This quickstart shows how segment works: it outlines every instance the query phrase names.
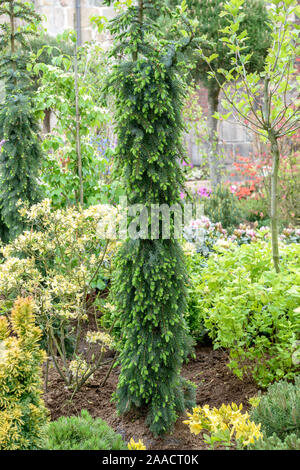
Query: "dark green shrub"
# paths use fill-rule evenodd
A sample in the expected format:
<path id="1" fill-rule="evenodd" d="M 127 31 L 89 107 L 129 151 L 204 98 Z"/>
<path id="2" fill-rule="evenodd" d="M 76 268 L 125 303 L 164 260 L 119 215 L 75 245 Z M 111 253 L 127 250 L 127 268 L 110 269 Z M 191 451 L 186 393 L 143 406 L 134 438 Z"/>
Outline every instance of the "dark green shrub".
<path id="1" fill-rule="evenodd" d="M 122 439 L 121 435 L 117 434 L 100 418 L 93 419 L 86 410 L 81 410 L 81 416 L 61 417 L 56 421 L 49 423 L 48 436 L 45 448 L 49 450 L 123 450 L 128 448 Z"/>
<path id="2" fill-rule="evenodd" d="M 223 185 L 220 185 L 211 193 L 210 198 L 205 199 L 204 209 L 205 215 L 207 215 L 213 223 L 221 222 L 222 226 L 229 231 L 232 231 L 235 226 L 242 221 L 243 216 L 242 212 L 239 207 L 239 202 L 237 198 L 233 195 L 228 187 Z"/>
<path id="3" fill-rule="evenodd" d="M 266 394 L 262 396 L 259 404 L 251 413 L 251 419 L 257 423 L 261 423 L 261 430 L 266 438 L 273 438 L 269 440 L 270 445 L 277 442 L 276 437 L 284 442 L 289 435 L 294 434 L 296 437 L 291 440 L 295 443 L 298 437 L 298 447 L 300 443 L 300 375 L 295 380 L 295 384 L 289 383 L 285 381 L 281 381 L 270 386 Z"/>
<path id="4" fill-rule="evenodd" d="M 259 227 L 263 226 L 270 225 L 269 210 L 269 203 L 265 198 L 253 199 L 250 198 L 238 200 L 236 196 L 237 202 L 237 206 L 241 214 L 242 221 L 253 222 L 257 222 Z"/>

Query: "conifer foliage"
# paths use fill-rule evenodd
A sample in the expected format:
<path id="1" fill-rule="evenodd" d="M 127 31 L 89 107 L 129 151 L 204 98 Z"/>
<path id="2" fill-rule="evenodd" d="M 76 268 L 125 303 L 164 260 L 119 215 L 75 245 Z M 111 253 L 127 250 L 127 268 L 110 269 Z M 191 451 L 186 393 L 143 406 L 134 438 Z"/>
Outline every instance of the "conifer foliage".
<path id="1" fill-rule="evenodd" d="M 115 95 L 118 144 L 116 151 L 117 171 L 123 180 L 129 204 L 143 204 L 148 210 L 148 234 L 141 230 L 139 238 L 126 240 L 118 253 L 114 287 L 115 301 L 119 324 L 123 339 L 120 357 L 121 371 L 116 396 L 119 412 L 124 413 L 134 408 L 147 408 L 147 424 L 154 434 L 161 434 L 169 430 L 176 419 L 178 413 L 194 405 L 194 387 L 179 376 L 183 362 L 191 350 L 191 340 L 183 317 L 186 307 L 185 287 L 186 277 L 183 254 L 172 230 L 170 239 L 164 239 L 161 227 L 158 239 L 151 238 L 150 204 L 171 205 L 180 202 L 179 192 L 184 180 L 178 161 L 182 156 L 181 133 L 183 126 L 181 119 L 181 110 L 184 88 L 181 76 L 182 69 L 178 59 L 193 40 L 193 32 L 187 26 L 187 31 L 178 42 L 167 43 L 158 39 L 148 13 L 157 2 L 139 2 L 136 6 L 131 5 L 111 22 L 110 29 L 116 39 L 116 46 L 111 55 L 120 61 L 115 64 L 106 91 Z"/>
<path id="2" fill-rule="evenodd" d="M 0 15 L 1 19 L 0 32 L 0 78 L 5 84 L 5 96 L 3 101 L 0 105 L 0 140 L 3 144 L 0 153 L 0 199 L 1 221 L 0 234 L 3 239 L 12 238 L 22 231 L 23 225 L 17 209 L 17 201 L 21 200 L 32 204 L 38 201 L 39 197 L 37 178 L 42 153 L 38 137 L 39 126 L 34 112 L 33 99 L 33 89 L 30 75 L 27 70 L 28 54 L 28 38 L 36 33 L 36 27 L 39 17 L 35 12 L 31 4 L 18 0 L 0 1 Z"/>

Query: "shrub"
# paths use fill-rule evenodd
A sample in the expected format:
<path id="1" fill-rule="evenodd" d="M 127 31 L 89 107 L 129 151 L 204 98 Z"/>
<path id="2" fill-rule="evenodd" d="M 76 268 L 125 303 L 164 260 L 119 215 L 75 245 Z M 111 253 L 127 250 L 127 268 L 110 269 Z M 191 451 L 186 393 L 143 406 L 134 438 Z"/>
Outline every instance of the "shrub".
<path id="1" fill-rule="evenodd" d="M 45 424 L 47 420 L 47 412 L 41 397 L 42 390 L 41 367 L 46 358 L 45 352 L 40 349 L 39 343 L 41 336 L 41 330 L 35 326 L 35 318 L 33 314 L 34 303 L 30 298 L 18 298 L 15 303 L 10 317 L 11 325 L 6 318 L 0 318 L 0 450 L 20 450 L 37 449 L 42 447 L 45 431 Z"/>
<path id="2" fill-rule="evenodd" d="M 261 423 L 261 425 L 264 436 L 270 438 L 274 435 L 282 441 L 292 434 L 296 436 L 299 441 L 298 444 L 300 444 L 300 376 L 295 378 L 295 384 L 282 381 L 272 384 L 268 389 L 267 393 L 261 397 L 259 404 L 251 411 L 251 418 L 257 423 Z"/>
<path id="3" fill-rule="evenodd" d="M 117 434 L 108 426 L 106 422 L 99 418 L 93 419 L 86 410 L 81 410 L 81 416 L 61 417 L 56 421 L 50 423 L 48 429 L 48 436 L 45 448 L 49 450 L 125 450 L 126 446 L 122 439 L 121 435 Z"/>
<path id="4" fill-rule="evenodd" d="M 214 343 L 215 348 L 222 347 L 229 348 L 231 360 L 229 364 L 234 373 L 241 378 L 245 372 L 252 373 L 259 386 L 265 387 L 272 382 L 283 378 L 292 379 L 298 370 L 293 358 L 300 330 L 300 321 L 298 309 L 300 292 L 298 287 L 300 274 L 299 263 L 300 246 L 296 244 L 281 245 L 281 273 L 276 273 L 272 266 L 270 243 L 260 240 L 254 243 L 237 246 L 234 242 L 226 248 L 218 247 L 219 253 L 210 255 L 204 267 L 190 271 L 192 296 L 195 302 L 194 309 L 198 311 L 198 324 L 201 329 L 203 323 Z"/>
<path id="5" fill-rule="evenodd" d="M 0 266 L 0 289 L 2 296 L 0 303 L 1 311 L 8 314 L 14 299 L 21 295 L 30 295 L 34 296 L 38 309 L 37 321 L 43 331 L 46 342 L 47 351 L 52 358 L 57 369 L 67 386 L 78 388 L 90 377 L 102 361 L 103 349 L 107 343 L 106 336 L 100 332 L 86 333 L 86 339 L 88 344 L 87 357 L 93 348 L 94 356 L 88 364 L 80 346 L 82 328 L 88 317 L 88 294 L 96 287 L 101 292 L 106 286 L 105 277 L 109 277 L 110 261 L 114 251 L 115 242 L 100 240 L 99 225 L 105 226 L 110 224 L 111 218 L 118 212 L 104 206 L 93 206 L 84 210 L 72 207 L 65 209 L 53 211 L 49 200 L 45 200 L 29 209 L 23 208 L 21 211 L 31 229 L 24 232 L 11 243 L 2 248 L 3 262 Z M 100 343 L 96 352 L 94 343 Z"/>
<path id="6" fill-rule="evenodd" d="M 174 234 L 174 220 L 173 215 L 170 230 L 170 237 L 165 238 L 162 228 L 162 213 L 148 217 L 137 232 L 137 216 L 132 214 L 128 219 L 129 235 L 116 257 L 116 268 L 113 280 L 114 303 L 118 312 L 118 324 L 122 332 L 122 346 L 118 361 L 121 367 L 118 385 L 115 395 L 118 411 L 123 414 L 137 408 L 147 412 L 146 423 L 155 435 L 168 432 L 177 419 L 177 412 L 182 412 L 194 403 L 194 387 L 180 375 L 181 366 L 191 351 L 192 342 L 183 316 L 186 309 L 185 266 L 182 250 Z M 149 13 L 160 4 L 156 1 L 148 2 L 139 1 L 137 5 L 131 5 L 110 23 L 110 32 L 117 38 L 111 55 L 115 61 L 105 91 L 114 96 L 115 102 L 116 131 L 118 142 L 115 154 L 116 173 L 122 181 L 129 205 L 142 204 L 144 216 L 154 203 L 157 208 L 163 204 L 169 207 L 180 202 L 179 190 L 184 186 L 184 179 L 179 164 L 182 154 L 182 135 L 183 125 L 181 113 L 185 90 L 183 78 L 187 74 L 181 54 L 193 39 L 192 26 L 185 30 L 186 22 L 178 31 L 182 36 L 174 42 L 167 42 L 158 34 L 155 48 L 151 42 L 157 26 L 149 18 Z M 156 234 L 151 233 L 156 218 L 158 230 Z"/>
<path id="7" fill-rule="evenodd" d="M 27 70 L 30 51 L 28 38 L 39 35 L 37 25 L 42 18 L 34 10 L 33 2 L 24 2 L 17 0 L 2 0 L 0 6 L 0 14 L 1 18 L 0 27 L 1 46 L 0 67 L 0 75 L 1 83 L 5 85 L 4 99 L 0 103 L 0 139 L 3 143 L 2 151 L 0 148 L 0 209 L 1 213 L 0 220 L 1 224 L 0 229 L 2 240 L 12 239 L 24 229 L 23 222 L 16 208 L 17 201 L 21 199 L 31 204 L 35 203 L 40 200 L 41 194 L 39 180 L 39 170 L 43 156 L 39 136 L 39 124 L 35 104 L 35 96 L 33 92 L 31 73 Z"/>

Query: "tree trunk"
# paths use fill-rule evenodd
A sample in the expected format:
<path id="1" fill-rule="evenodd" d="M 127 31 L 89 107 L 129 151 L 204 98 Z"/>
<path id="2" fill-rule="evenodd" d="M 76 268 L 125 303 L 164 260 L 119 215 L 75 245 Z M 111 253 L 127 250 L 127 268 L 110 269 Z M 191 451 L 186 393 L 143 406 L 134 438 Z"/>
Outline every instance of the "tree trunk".
<path id="1" fill-rule="evenodd" d="M 44 132 L 48 134 L 51 132 L 51 109 L 46 109 L 45 111 L 43 124 L 44 128 Z"/>
<path id="2" fill-rule="evenodd" d="M 277 273 L 280 271 L 279 266 L 279 259 L 278 236 L 278 196 L 277 192 L 278 180 L 279 162 L 280 154 L 277 137 L 273 133 L 268 136 L 271 143 L 272 164 L 271 183 L 271 220 L 272 242 L 272 253 L 274 265 L 275 269 Z"/>
<path id="3" fill-rule="evenodd" d="M 208 118 L 209 134 L 208 153 L 210 173 L 210 177 L 212 188 L 216 188 L 221 181 L 221 175 L 219 158 L 217 153 L 218 149 L 218 135 L 217 130 L 218 120 L 212 116 L 218 111 L 219 95 L 220 89 L 219 87 L 216 87 L 208 89 L 208 94 L 209 114 Z"/>

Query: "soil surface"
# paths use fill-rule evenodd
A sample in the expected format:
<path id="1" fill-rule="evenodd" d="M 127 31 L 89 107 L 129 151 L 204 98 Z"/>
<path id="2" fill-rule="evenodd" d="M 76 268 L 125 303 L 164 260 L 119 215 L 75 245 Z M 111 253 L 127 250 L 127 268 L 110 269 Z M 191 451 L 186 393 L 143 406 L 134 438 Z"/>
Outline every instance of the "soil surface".
<path id="1" fill-rule="evenodd" d="M 51 419 L 55 420 L 61 416 L 79 415 L 82 409 L 87 409 L 92 416 L 104 419 L 116 432 L 120 433 L 126 442 L 132 437 L 136 440 L 141 439 L 146 446 L 147 450 L 158 450 L 162 449 L 179 450 L 203 450 L 207 448 L 200 435 L 196 436 L 190 433 L 188 425 L 181 423 L 186 417 L 182 414 L 178 419 L 171 433 L 161 438 L 154 438 L 146 426 L 143 416 L 132 413 L 126 416 L 117 417 L 115 404 L 111 401 L 112 395 L 116 388 L 118 380 L 119 368 L 114 368 L 103 388 L 99 386 L 106 375 L 109 365 L 103 367 L 95 373 L 93 379 L 87 384 L 70 400 L 72 394 L 66 388 L 62 380 L 54 368 L 50 368 L 49 375 L 48 392 L 43 395 L 51 414 Z M 234 402 L 238 404 L 243 403 L 244 410 L 248 410 L 248 399 L 256 394 L 258 389 L 251 378 L 241 380 L 234 376 L 227 366 L 228 358 L 226 351 L 220 350 L 215 351 L 210 347 L 197 347 L 196 352 L 196 357 L 183 367 L 182 372 L 183 376 L 197 384 L 197 404 L 201 406 L 207 404 L 211 406 L 220 407 L 223 403 L 227 404 Z"/>

